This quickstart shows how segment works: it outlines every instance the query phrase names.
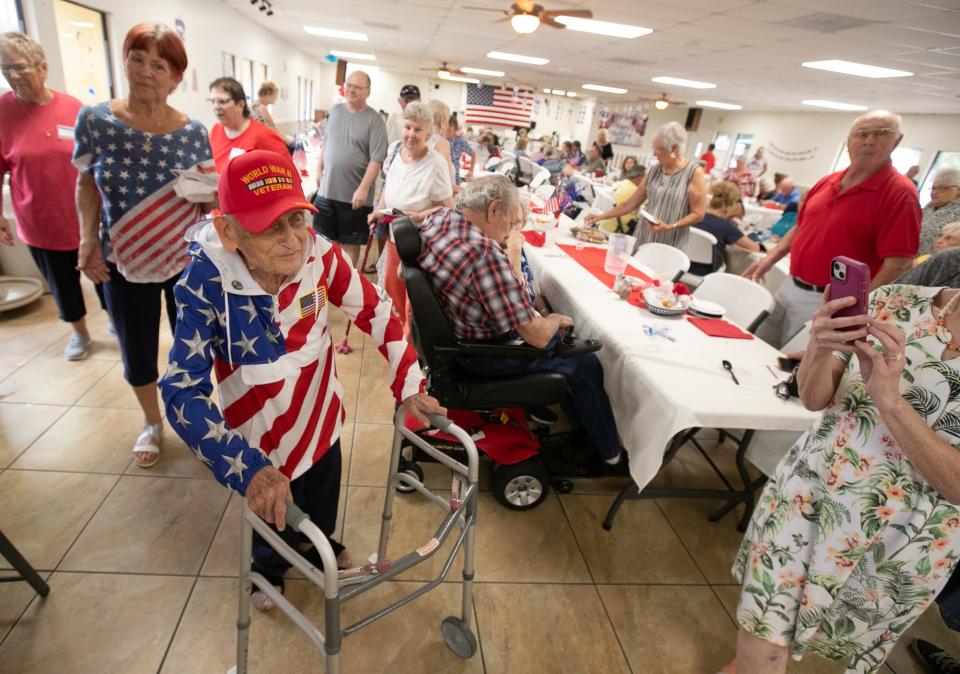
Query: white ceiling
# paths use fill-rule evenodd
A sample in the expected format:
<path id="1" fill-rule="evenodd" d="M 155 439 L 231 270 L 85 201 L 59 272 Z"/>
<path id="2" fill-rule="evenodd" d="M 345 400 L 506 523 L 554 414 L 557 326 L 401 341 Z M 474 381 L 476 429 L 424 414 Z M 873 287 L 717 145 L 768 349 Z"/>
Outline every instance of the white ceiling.
<path id="1" fill-rule="evenodd" d="M 320 59 L 331 49 L 374 52 L 379 67 L 404 72 L 433 67 L 446 60 L 453 67 L 471 66 L 506 71 L 515 81 L 533 86 L 577 90 L 587 81 L 630 89 L 624 97 L 608 96 L 609 100 L 655 97 L 664 92 L 672 98 L 688 101 L 706 99 L 741 104 L 745 110 L 813 110 L 800 104 L 802 99 L 826 99 L 892 109 L 901 112 L 960 113 L 960 0 L 673 0 L 664 3 L 651 0 L 538 0 L 547 8 L 591 8 L 595 19 L 646 26 L 655 32 L 632 41 L 542 26 L 532 35 L 520 36 L 495 13 L 463 9 L 464 5 L 506 9 L 512 0 L 354 0 L 331 11 L 333 3 L 310 0 L 274 0 L 274 16 L 268 18 L 245 0 L 225 0 L 229 5 Z M 802 68 L 801 61 L 842 59 L 914 72 L 914 77 L 876 80 Z M 315 37 L 303 33 L 303 24 L 368 33 L 370 43 Z M 716 89 L 701 91 L 655 84 L 649 79 L 660 74 L 717 83 Z M 550 58 L 547 66 L 528 66 L 487 59 L 485 53 L 496 50 Z"/>

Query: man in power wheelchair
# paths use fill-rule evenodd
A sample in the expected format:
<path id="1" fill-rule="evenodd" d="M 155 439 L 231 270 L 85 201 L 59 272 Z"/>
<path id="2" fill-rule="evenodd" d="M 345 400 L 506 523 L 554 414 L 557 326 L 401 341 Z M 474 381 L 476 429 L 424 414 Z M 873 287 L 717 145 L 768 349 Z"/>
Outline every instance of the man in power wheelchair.
<path id="1" fill-rule="evenodd" d="M 429 391 L 447 408 L 459 410 L 492 410 L 502 408 L 528 408 L 560 403 L 574 428 L 581 428 L 601 461 L 600 467 L 568 473 L 565 469 L 547 471 L 541 459 L 529 451 L 505 456 L 486 450 L 498 464 L 494 474 L 494 493 L 505 506 L 523 510 L 541 503 L 549 487 L 549 474 L 592 475 L 623 472 L 625 465 L 609 400 L 604 389 L 602 368 L 594 352 L 601 347 L 596 341 L 579 341 L 572 335 L 572 319 L 560 314 L 539 315 L 512 269 L 503 245 L 511 228 L 523 220 L 523 210 L 518 190 L 505 175 L 491 175 L 473 180 L 462 193 L 456 209 L 441 209 L 426 217 L 419 228 L 407 219 L 394 220 L 393 229 L 412 312 L 412 336 L 428 378 Z M 419 474 L 420 467 L 410 464 L 410 470 Z"/>

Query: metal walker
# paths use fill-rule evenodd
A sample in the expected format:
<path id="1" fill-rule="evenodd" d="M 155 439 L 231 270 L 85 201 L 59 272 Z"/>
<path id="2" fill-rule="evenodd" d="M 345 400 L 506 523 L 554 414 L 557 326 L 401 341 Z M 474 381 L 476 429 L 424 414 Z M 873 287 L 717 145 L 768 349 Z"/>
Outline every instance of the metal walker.
<path id="1" fill-rule="evenodd" d="M 447 418 L 437 415 L 428 415 L 434 427 L 458 439 L 466 453 L 466 466 L 435 448 L 403 425 L 405 414 L 401 409 L 395 417 L 395 431 L 376 562 L 334 573 L 327 573 L 315 567 L 281 539 L 273 529 L 250 509 L 244 499 L 242 508 L 241 569 L 239 584 L 239 608 L 237 626 L 237 663 L 227 674 L 247 674 L 250 621 L 250 592 L 252 584 L 267 595 L 282 612 L 296 624 L 325 655 L 327 674 L 339 674 L 343 638 L 419 597 L 444 581 L 460 548 L 464 549 L 462 610 L 460 617 L 447 617 L 440 623 L 444 643 L 460 658 L 469 658 L 476 652 L 477 642 L 470 626 L 473 609 L 472 584 L 474 576 L 474 527 L 476 523 L 478 499 L 478 451 L 470 436 Z M 325 606 L 325 631 L 321 632 L 261 575 L 251 570 L 252 534 L 254 529 L 279 553 L 315 585 L 323 589 Z M 446 512 L 434 535 L 426 544 L 394 560 L 386 559 L 393 502 L 398 486 L 418 491 Z M 429 559 L 455 531 L 455 542 L 438 576 L 402 598 L 349 626 L 341 626 L 341 604 Z M 398 472 L 402 442 L 404 438 L 451 470 L 452 494 L 447 500 L 431 491 L 412 472 Z M 320 554 L 324 569 L 337 569 L 336 557 L 325 535 L 299 508 L 291 503 L 287 505 L 286 524 L 307 537 Z"/>

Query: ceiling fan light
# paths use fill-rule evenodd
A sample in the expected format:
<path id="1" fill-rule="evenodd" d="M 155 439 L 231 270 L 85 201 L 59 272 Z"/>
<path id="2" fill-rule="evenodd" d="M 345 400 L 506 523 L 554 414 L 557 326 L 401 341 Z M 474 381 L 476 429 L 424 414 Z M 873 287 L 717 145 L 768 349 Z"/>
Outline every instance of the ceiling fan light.
<path id="1" fill-rule="evenodd" d="M 511 25 L 516 32 L 520 34 L 530 34 L 537 30 L 540 24 L 540 20 L 538 16 L 527 14 L 515 14 L 510 18 Z"/>
<path id="2" fill-rule="evenodd" d="M 658 110 L 666 110 L 669 106 L 669 101 L 665 99 L 657 99 L 654 104 L 655 108 Z"/>

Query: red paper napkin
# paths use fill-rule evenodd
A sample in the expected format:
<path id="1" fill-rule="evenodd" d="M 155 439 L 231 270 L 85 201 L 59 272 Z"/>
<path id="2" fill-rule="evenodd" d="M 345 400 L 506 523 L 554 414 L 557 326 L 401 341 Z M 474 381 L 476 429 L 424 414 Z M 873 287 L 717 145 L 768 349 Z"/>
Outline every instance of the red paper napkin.
<path id="1" fill-rule="evenodd" d="M 725 320 L 719 319 L 706 319 L 687 315 L 687 320 L 707 335 L 714 337 L 732 338 L 739 339 L 753 339 L 754 335 Z"/>
<path id="2" fill-rule="evenodd" d="M 605 272 L 604 267 L 606 248 L 586 247 L 578 251 L 575 246 L 567 244 L 558 244 L 558 246 L 579 264 L 593 275 L 607 287 L 612 289 L 616 279 L 614 275 Z M 626 274 L 637 277 L 651 284 L 652 279 L 628 263 Z"/>
<path id="3" fill-rule="evenodd" d="M 535 247 L 543 247 L 546 237 L 546 232 L 539 232 L 532 230 L 523 230 L 521 233 L 529 244 Z"/>
<path id="4" fill-rule="evenodd" d="M 627 301 L 631 304 L 636 306 L 640 308 L 646 308 L 646 304 L 643 295 L 643 289 L 636 289 L 631 291 L 628 297 Z"/>

